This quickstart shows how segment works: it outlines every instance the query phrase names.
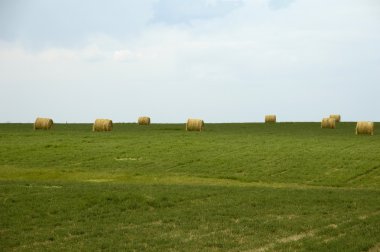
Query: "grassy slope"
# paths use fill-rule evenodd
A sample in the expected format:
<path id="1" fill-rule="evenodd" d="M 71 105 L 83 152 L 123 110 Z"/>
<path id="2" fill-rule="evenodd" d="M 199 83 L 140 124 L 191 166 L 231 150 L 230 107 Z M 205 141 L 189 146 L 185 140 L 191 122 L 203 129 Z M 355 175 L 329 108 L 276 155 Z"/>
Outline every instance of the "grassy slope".
<path id="1" fill-rule="evenodd" d="M 144 128 L 133 124 L 116 124 L 113 133 L 92 133 L 90 124 L 56 125 L 53 131 L 31 131 L 31 125 L 2 124 L 0 130 L 0 248 L 21 250 L 62 249 L 93 249 L 180 250 L 257 250 L 261 251 L 282 250 L 329 250 L 362 251 L 380 244 L 380 136 L 355 136 L 353 123 L 341 123 L 336 130 L 320 129 L 318 123 L 282 123 L 269 125 L 259 124 L 206 124 L 206 132 L 184 132 L 184 125 L 152 125 Z"/>

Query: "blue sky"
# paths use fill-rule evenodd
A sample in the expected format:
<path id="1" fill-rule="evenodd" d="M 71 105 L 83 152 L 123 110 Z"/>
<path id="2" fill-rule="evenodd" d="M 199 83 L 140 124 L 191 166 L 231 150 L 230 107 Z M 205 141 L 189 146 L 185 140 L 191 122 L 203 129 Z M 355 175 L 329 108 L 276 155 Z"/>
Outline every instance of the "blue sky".
<path id="1" fill-rule="evenodd" d="M 153 122 L 184 122 L 189 117 L 203 118 L 207 122 L 248 122 L 263 121 L 264 114 L 277 114 L 279 121 L 317 121 L 332 113 L 340 113 L 343 120 L 353 121 L 362 120 L 380 121 L 380 1 L 372 0 L 156 0 L 113 1 L 37 0 L 1 0 L 0 8 L 0 122 L 33 122 L 36 116 L 52 117 L 56 122 L 91 122 L 96 118 L 110 118 L 117 122 L 133 122 L 141 115 L 151 116 Z"/>

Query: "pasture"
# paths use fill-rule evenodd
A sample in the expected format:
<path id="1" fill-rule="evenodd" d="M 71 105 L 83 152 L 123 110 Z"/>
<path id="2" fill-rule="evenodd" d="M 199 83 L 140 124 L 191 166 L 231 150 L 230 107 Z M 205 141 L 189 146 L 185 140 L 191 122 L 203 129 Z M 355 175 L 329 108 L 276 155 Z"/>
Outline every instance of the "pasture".
<path id="1" fill-rule="evenodd" d="M 33 131 L 33 124 L 0 124 L 0 251 L 82 250 L 87 251 L 107 250 L 148 251 L 380 251 L 380 135 L 355 135 L 355 123 L 338 123 L 336 129 L 320 129 L 320 123 L 277 123 L 205 124 L 205 132 L 185 132 L 185 124 L 153 124 L 149 126 L 115 123 L 112 132 L 92 132 L 92 124 L 55 124 L 52 130 Z"/>

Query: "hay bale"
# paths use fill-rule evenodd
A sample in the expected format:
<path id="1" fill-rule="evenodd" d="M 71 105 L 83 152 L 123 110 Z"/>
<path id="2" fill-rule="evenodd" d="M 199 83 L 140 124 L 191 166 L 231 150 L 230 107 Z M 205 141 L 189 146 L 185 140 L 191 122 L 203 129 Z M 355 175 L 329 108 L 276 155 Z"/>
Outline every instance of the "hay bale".
<path id="1" fill-rule="evenodd" d="M 276 115 L 266 115 L 265 118 L 265 123 L 276 123 Z"/>
<path id="2" fill-rule="evenodd" d="M 321 128 L 324 128 L 335 129 L 336 127 L 335 121 L 336 122 L 335 118 L 323 118 L 322 122 L 321 123 Z"/>
<path id="3" fill-rule="evenodd" d="M 361 121 L 362 122 L 357 122 L 356 131 L 356 135 L 361 134 L 366 134 L 373 135 L 374 133 L 374 124 L 373 122 Z"/>
<path id="4" fill-rule="evenodd" d="M 335 122 L 340 122 L 341 120 L 341 116 L 338 114 L 334 114 L 330 115 L 330 118 L 334 118 L 335 120 Z"/>
<path id="5" fill-rule="evenodd" d="M 43 130 L 48 130 L 52 128 L 53 124 L 53 120 L 49 118 L 37 118 L 35 121 L 34 126 L 34 130 L 45 129 Z"/>
<path id="6" fill-rule="evenodd" d="M 112 131 L 113 127 L 113 123 L 112 120 L 106 119 L 96 119 L 93 125 L 93 131 Z"/>
<path id="7" fill-rule="evenodd" d="M 140 117 L 138 119 L 138 124 L 141 125 L 150 125 L 150 117 L 144 116 Z"/>
<path id="8" fill-rule="evenodd" d="M 204 121 L 200 119 L 190 119 L 190 117 L 187 121 L 186 126 L 186 131 L 203 131 L 204 129 Z"/>

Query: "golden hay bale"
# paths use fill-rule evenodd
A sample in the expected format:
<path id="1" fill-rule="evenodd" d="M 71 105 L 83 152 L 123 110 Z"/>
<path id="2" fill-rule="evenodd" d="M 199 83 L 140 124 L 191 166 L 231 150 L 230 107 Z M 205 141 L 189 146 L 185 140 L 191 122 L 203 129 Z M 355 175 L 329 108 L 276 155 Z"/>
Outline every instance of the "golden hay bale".
<path id="1" fill-rule="evenodd" d="M 374 123 L 372 122 L 360 121 L 362 122 L 357 122 L 356 130 L 356 134 L 366 134 L 373 135 L 374 133 Z"/>
<path id="2" fill-rule="evenodd" d="M 52 128 L 53 124 L 53 120 L 49 118 L 37 118 L 35 121 L 34 126 L 34 130 L 42 129 L 47 130 Z"/>
<path id="3" fill-rule="evenodd" d="M 150 117 L 144 116 L 140 117 L 138 119 L 138 124 L 141 125 L 150 125 Z"/>
<path id="4" fill-rule="evenodd" d="M 276 115 L 266 115 L 265 118 L 265 122 L 268 123 L 275 123 L 276 121 Z"/>
<path id="5" fill-rule="evenodd" d="M 338 114 L 334 114 L 330 115 L 330 118 L 334 118 L 335 120 L 335 122 L 340 122 L 341 120 L 341 116 Z"/>
<path id="6" fill-rule="evenodd" d="M 96 119 L 93 125 L 93 131 L 112 131 L 113 127 L 113 123 L 112 120 L 106 119 Z"/>
<path id="7" fill-rule="evenodd" d="M 188 119 L 186 125 L 186 131 L 203 131 L 204 129 L 204 121 L 200 119 Z"/>
<path id="8" fill-rule="evenodd" d="M 333 118 L 323 118 L 322 122 L 321 123 L 321 128 L 326 128 L 335 129 L 336 125 L 335 122 L 337 121 Z"/>

